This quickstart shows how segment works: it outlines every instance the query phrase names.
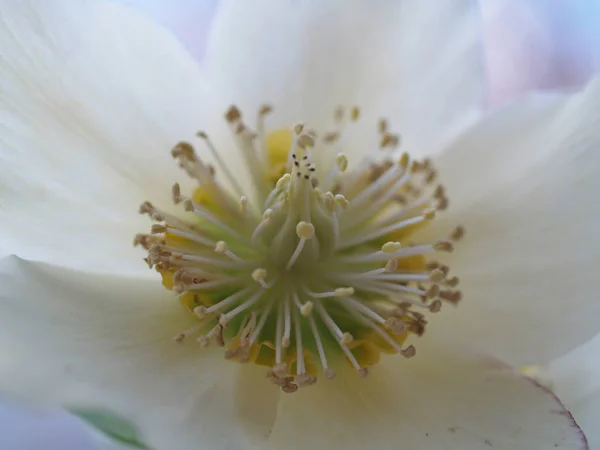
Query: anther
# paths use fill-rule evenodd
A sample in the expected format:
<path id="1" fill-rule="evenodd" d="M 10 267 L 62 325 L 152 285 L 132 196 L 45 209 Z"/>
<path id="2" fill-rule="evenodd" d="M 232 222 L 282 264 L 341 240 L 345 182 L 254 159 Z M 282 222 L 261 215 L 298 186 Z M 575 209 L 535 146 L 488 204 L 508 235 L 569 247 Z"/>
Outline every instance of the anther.
<path id="1" fill-rule="evenodd" d="M 296 232 L 299 238 L 310 239 L 314 236 L 315 232 L 315 229 L 313 224 L 302 221 L 297 224 L 296 228 Z"/>
<path id="2" fill-rule="evenodd" d="M 299 124 L 294 125 L 293 129 L 294 129 L 295 134 L 299 136 L 302 132 L 304 128 L 304 124 L 299 123 Z"/>
<path id="3" fill-rule="evenodd" d="M 436 283 L 441 282 L 444 278 L 445 275 L 443 271 L 437 268 L 435 268 L 429 275 L 429 280 Z"/>
<path id="4" fill-rule="evenodd" d="M 355 291 L 354 288 L 350 287 L 339 287 L 341 288 L 336 288 L 334 291 L 334 296 L 339 297 L 345 297 L 353 295 Z"/>
<path id="5" fill-rule="evenodd" d="M 393 253 L 401 249 L 403 247 L 402 246 L 400 242 L 387 242 L 381 247 L 381 251 L 385 253 Z"/>
<path id="6" fill-rule="evenodd" d="M 214 251 L 219 254 L 223 254 L 228 251 L 228 247 L 226 243 L 223 241 L 218 241 L 215 246 L 215 247 Z"/>
<path id="7" fill-rule="evenodd" d="M 351 120 L 354 121 L 358 120 L 358 119 L 360 115 L 360 109 L 356 106 L 352 108 L 351 113 Z"/>
<path id="8" fill-rule="evenodd" d="M 416 355 L 416 350 L 414 346 L 411 345 L 406 348 L 402 350 L 401 354 L 406 358 L 410 358 Z"/>
<path id="9" fill-rule="evenodd" d="M 456 242 L 456 241 L 460 241 L 464 235 L 465 231 L 463 227 L 461 226 L 457 226 L 453 231 L 450 236 L 450 239 Z"/>
<path id="10" fill-rule="evenodd" d="M 230 123 L 233 123 L 241 119 L 241 113 L 238 108 L 234 105 L 231 105 L 227 111 L 225 115 L 226 120 Z"/>
<path id="11" fill-rule="evenodd" d="M 399 166 L 405 169 L 408 167 L 410 160 L 409 154 L 405 152 L 400 155 L 399 162 L 398 161 Z"/>
<path id="12" fill-rule="evenodd" d="M 349 202 L 344 195 L 340 194 L 336 194 L 335 197 L 336 203 L 344 210 L 348 208 L 349 204 Z"/>
<path id="13" fill-rule="evenodd" d="M 439 300 L 434 300 L 429 306 L 429 308 L 430 312 L 435 313 L 439 312 L 441 310 L 442 302 Z"/>
<path id="14" fill-rule="evenodd" d="M 347 345 L 351 343 L 354 339 L 351 333 L 347 332 L 344 332 L 340 340 L 341 343 L 345 345 Z"/>
<path id="15" fill-rule="evenodd" d="M 427 290 L 425 291 L 424 296 L 427 298 L 431 298 L 435 297 L 439 294 L 440 290 L 438 286 L 434 284 L 434 285 L 429 286 Z"/>
<path id="16" fill-rule="evenodd" d="M 265 283 L 265 279 L 267 275 L 267 270 L 263 268 L 256 268 L 252 273 L 252 278 L 264 287 Z"/>
<path id="17" fill-rule="evenodd" d="M 184 201 L 183 204 L 185 211 L 189 212 L 194 211 L 194 209 L 193 202 L 190 200 L 188 199 Z"/>
<path id="18" fill-rule="evenodd" d="M 288 368 L 287 364 L 283 363 L 279 364 L 276 364 L 272 369 L 273 374 L 279 378 L 284 378 L 288 376 Z"/>
<path id="19" fill-rule="evenodd" d="M 166 226 L 159 224 L 153 224 L 151 227 L 151 233 L 154 234 L 159 234 L 166 233 L 168 229 L 167 228 Z"/>
<path id="20" fill-rule="evenodd" d="M 459 283 L 459 278 L 455 276 L 454 277 L 444 280 L 443 279 L 443 284 L 450 287 L 454 287 L 458 285 Z"/>
<path id="21" fill-rule="evenodd" d="M 331 380 L 336 377 L 336 372 L 333 370 L 329 368 L 325 370 L 324 371 L 324 375 L 327 379 Z"/>
<path id="22" fill-rule="evenodd" d="M 388 128 L 388 125 L 387 120 L 382 118 L 382 119 L 379 120 L 378 125 L 378 130 L 380 134 L 382 134 L 386 132 Z"/>
<path id="23" fill-rule="evenodd" d="M 303 387 L 312 385 L 317 381 L 316 377 L 310 375 L 305 373 L 301 373 L 303 374 L 298 374 L 296 377 L 296 382 L 299 387 Z"/>
<path id="24" fill-rule="evenodd" d="M 345 154 L 341 153 L 336 156 L 336 164 L 340 172 L 345 172 L 348 166 L 348 160 Z"/>
<path id="25" fill-rule="evenodd" d="M 314 138 L 309 134 L 303 134 L 298 137 L 297 143 L 300 148 L 314 147 L 315 143 Z"/>
<path id="26" fill-rule="evenodd" d="M 181 197 L 181 192 L 179 183 L 175 183 L 172 187 L 172 197 L 173 201 L 175 204 L 179 204 L 183 199 L 182 195 Z"/>
<path id="27" fill-rule="evenodd" d="M 259 109 L 259 115 L 264 116 L 272 112 L 272 106 L 267 104 L 263 104 Z"/>
<path id="28" fill-rule="evenodd" d="M 202 319 L 203 318 L 204 318 L 207 316 L 206 311 L 206 307 L 202 305 L 195 307 L 193 311 L 196 316 Z"/>
<path id="29" fill-rule="evenodd" d="M 314 304 L 310 301 L 305 302 L 300 309 L 301 314 L 304 316 L 308 316 L 312 311 Z"/>
<path id="30" fill-rule="evenodd" d="M 358 370 L 358 373 L 361 378 L 364 378 L 368 376 L 369 372 L 368 368 L 364 367 Z"/>
<path id="31" fill-rule="evenodd" d="M 406 330 L 406 324 L 397 318 L 395 317 L 390 317 L 384 322 L 384 326 L 388 329 L 390 329 L 394 334 L 399 335 L 405 332 Z"/>
<path id="32" fill-rule="evenodd" d="M 453 251 L 454 249 L 452 242 L 446 241 L 437 241 L 433 246 L 434 250 L 439 251 L 447 252 L 449 253 Z"/>
<path id="33" fill-rule="evenodd" d="M 395 272 L 397 270 L 398 266 L 398 261 L 395 259 L 390 259 L 392 260 L 388 260 L 385 266 L 385 271 L 391 273 Z"/>
<path id="34" fill-rule="evenodd" d="M 423 217 L 427 220 L 433 220 L 435 217 L 435 210 L 433 209 L 429 209 L 431 210 L 428 210 L 423 213 Z"/>

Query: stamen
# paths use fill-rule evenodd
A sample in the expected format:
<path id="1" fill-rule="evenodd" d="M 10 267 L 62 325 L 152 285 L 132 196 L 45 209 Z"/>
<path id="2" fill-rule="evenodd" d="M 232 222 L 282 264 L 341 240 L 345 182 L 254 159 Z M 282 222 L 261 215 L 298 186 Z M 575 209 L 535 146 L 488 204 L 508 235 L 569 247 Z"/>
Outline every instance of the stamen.
<path id="1" fill-rule="evenodd" d="M 313 316 L 308 316 L 308 318 L 312 333 L 316 344 L 324 374 L 327 379 L 333 379 L 336 375 L 334 371 L 328 367 L 328 364 L 323 344 L 322 343 L 321 337 L 316 324 L 315 320 Z"/>
<path id="2" fill-rule="evenodd" d="M 296 261 L 300 255 L 304 247 L 306 241 L 314 236 L 315 230 L 314 226 L 310 223 L 307 223 L 302 221 L 297 224 L 296 231 L 297 235 L 300 239 L 295 251 L 292 255 L 286 266 L 286 270 L 289 271 Z"/>
<path id="3" fill-rule="evenodd" d="M 433 241 L 412 243 L 413 231 L 449 206 L 444 186 L 436 184 L 437 172 L 430 160 L 412 161 L 405 152 L 393 162 L 392 155 L 401 138 L 381 119 L 374 147 L 382 151 L 377 157 L 369 154 L 351 169 L 343 147 L 348 139 L 346 130 L 360 118 L 359 108 L 337 109 L 335 129 L 319 134 L 299 123 L 291 128 L 291 149 L 270 148 L 290 138 L 287 129 L 272 137 L 265 128 L 265 117 L 272 109 L 266 104 L 258 110 L 255 133 L 243 122 L 241 113 L 234 105 L 224 114 L 240 152 L 243 167 L 250 172 L 256 198 L 250 199 L 236 176 L 204 131 L 198 132 L 215 161 L 215 167 L 201 160 L 190 143 L 180 142 L 171 151 L 178 164 L 202 188 L 193 195 L 183 192 L 178 182 L 171 187 L 172 201 L 195 215 L 169 213 L 145 201 L 139 209 L 154 221 L 148 234 L 138 233 L 133 242 L 147 251 L 146 263 L 162 275 L 164 285 L 180 296 L 180 301 L 193 311 L 198 323 L 173 337 L 179 343 L 194 333 L 202 346 L 223 346 L 232 339 L 224 358 L 261 363 L 271 358 L 268 349 L 274 348 L 274 358 L 266 377 L 286 394 L 316 382 L 316 376 L 307 373 L 317 352 L 322 375 L 330 379 L 336 375 L 329 365 L 334 353 L 343 354 L 362 378 L 370 372 L 354 354 L 362 351 L 363 340 L 374 338 L 368 345 L 369 361 L 392 349 L 407 358 L 416 354 L 413 345 L 398 344 L 411 335 L 423 335 L 429 314 L 440 312 L 445 301 L 456 305 L 463 295 L 456 288 L 460 279 L 449 275 L 449 266 L 424 259 L 432 252 L 452 252 L 465 233 L 461 225 Z M 338 343 L 333 349 L 327 347 L 323 329 Z M 217 179 L 221 172 L 227 178 L 227 190 Z M 287 159 L 287 173 L 279 173 Z M 287 352 L 294 337 L 294 350 Z"/>
<path id="4" fill-rule="evenodd" d="M 204 131 L 197 132 L 197 136 L 203 139 L 208 148 L 210 152 L 217 162 L 220 168 L 226 176 L 231 184 L 238 195 L 243 196 L 244 192 L 233 173 L 229 169 L 228 165 L 222 159 L 219 152 L 215 148 L 212 142 L 208 136 Z"/>

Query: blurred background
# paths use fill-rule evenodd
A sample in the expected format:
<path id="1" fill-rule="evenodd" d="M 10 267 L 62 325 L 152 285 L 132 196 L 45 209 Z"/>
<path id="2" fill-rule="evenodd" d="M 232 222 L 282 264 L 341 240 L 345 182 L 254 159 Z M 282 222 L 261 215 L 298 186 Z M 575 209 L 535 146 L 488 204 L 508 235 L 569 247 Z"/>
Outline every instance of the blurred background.
<path id="1" fill-rule="evenodd" d="M 482 16 L 489 89 L 487 99 L 487 107 L 492 108 L 532 90 L 561 89 L 575 89 L 600 70 L 600 0 L 478 0 Z M 61 411 L 33 411 L 14 404 L 5 399 L 0 399 L 0 448 L 8 450 L 98 450 L 104 447 L 76 419 Z M 211 20 L 218 6 L 218 0 L 120 0 L 140 10 L 172 31 L 184 44 L 196 59 L 202 58 Z M 600 336 L 594 341 L 556 363 L 557 376 L 566 382 L 574 376 L 571 363 L 575 357 L 582 357 L 590 363 L 575 375 L 592 377 L 600 372 L 596 349 L 600 349 Z M 583 423 L 577 416 L 577 393 L 567 393 L 571 398 L 571 404 L 567 403 L 584 429 L 594 423 Z M 600 381 L 597 390 L 596 396 L 600 395 Z"/>

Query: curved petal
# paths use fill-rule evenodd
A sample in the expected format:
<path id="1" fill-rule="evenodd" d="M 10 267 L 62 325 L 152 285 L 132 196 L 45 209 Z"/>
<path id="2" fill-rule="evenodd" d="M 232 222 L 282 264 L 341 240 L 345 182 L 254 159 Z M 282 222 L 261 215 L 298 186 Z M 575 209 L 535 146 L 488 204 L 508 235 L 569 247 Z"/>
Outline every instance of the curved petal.
<path id="1" fill-rule="evenodd" d="M 140 260 L 142 254 L 130 247 L 133 234 L 148 228 L 148 222 L 136 214 L 141 201 L 151 200 L 161 204 L 170 204 L 170 184 L 184 176 L 168 153 L 177 141 L 193 136 L 202 119 L 206 91 L 195 62 L 169 33 L 126 7 L 105 2 L 60 0 L 51 2 L 27 1 L 3 4 L 0 22 L 2 84 L 0 90 L 0 121 L 2 129 L 0 140 L 0 254 L 17 253 L 24 257 L 93 270 L 112 271 L 118 259 L 120 272 L 138 272 L 145 269 Z"/>
<path id="2" fill-rule="evenodd" d="M 218 11 L 209 37 L 204 66 L 210 85 L 219 89 L 223 98 L 252 113 L 263 103 L 273 103 L 276 113 L 273 120 L 281 126 L 301 122 L 314 126 L 330 122 L 336 105 L 360 105 L 364 116 L 373 123 L 373 138 L 376 130 L 376 119 L 383 116 L 391 117 L 393 127 L 403 134 L 403 144 L 412 151 L 424 151 L 441 138 L 467 123 L 479 109 L 483 88 L 483 69 L 480 45 L 479 12 L 475 3 L 469 0 L 445 0 L 436 2 L 435 9 L 425 2 L 401 1 L 379 3 L 340 0 L 323 2 L 318 0 L 284 1 L 253 0 L 244 2 L 224 1 Z M 371 142 L 362 140 L 355 144 L 362 150 Z"/>
<path id="3" fill-rule="evenodd" d="M 359 378 L 355 373 L 342 373 L 333 381 L 319 381 L 315 386 L 281 399 L 272 435 L 269 440 L 272 449 L 335 448 L 355 449 L 370 448 L 390 449 L 405 448 L 440 450 L 445 449 L 478 450 L 487 448 L 512 449 L 544 449 L 548 448 L 581 450 L 587 448 L 583 434 L 570 415 L 550 392 L 506 369 L 498 362 L 460 353 L 459 347 L 449 346 L 438 347 L 420 342 L 417 356 L 409 361 L 386 357 L 365 380 Z"/>
<path id="4" fill-rule="evenodd" d="M 600 333 L 595 338 L 564 356 L 553 361 L 538 374 L 543 380 L 547 381 L 552 389 L 563 399 L 565 403 L 572 411 L 579 424 L 586 433 L 592 449 L 600 448 L 600 431 L 597 426 L 600 415 Z"/>
<path id="5" fill-rule="evenodd" d="M 10 257 L 0 260 L 0 389 L 25 399 L 73 407 L 103 408 L 131 421 L 141 429 L 143 441 L 158 449 L 223 448 L 247 448 L 264 438 L 274 416 L 278 392 L 264 381 L 264 373 L 224 360 L 220 351 L 200 349 L 193 339 L 180 345 L 173 343 L 172 337 L 196 321 L 187 315 L 172 296 L 155 282 L 133 278 L 121 278 L 71 271 Z"/>
<path id="6" fill-rule="evenodd" d="M 494 113 L 459 139 L 437 162 L 450 199 L 450 209 L 428 233 L 447 233 L 452 224 L 460 223 L 468 229 L 466 236 L 448 260 L 453 272 L 460 277 L 464 301 L 456 311 L 439 315 L 440 331 L 449 335 L 459 335 L 463 342 L 477 345 L 514 365 L 539 363 L 563 354 L 594 336 L 599 329 L 600 302 L 596 301 L 600 282 L 597 273 L 600 257 L 597 234 L 600 227 L 600 179 L 597 174 L 600 165 L 600 78 L 581 92 L 570 96 L 535 96 Z"/>

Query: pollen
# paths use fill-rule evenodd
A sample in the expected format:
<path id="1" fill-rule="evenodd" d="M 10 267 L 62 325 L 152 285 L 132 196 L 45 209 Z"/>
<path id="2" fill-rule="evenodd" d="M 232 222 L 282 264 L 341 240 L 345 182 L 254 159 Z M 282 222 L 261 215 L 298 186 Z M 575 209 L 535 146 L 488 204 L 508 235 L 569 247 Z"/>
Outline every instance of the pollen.
<path id="1" fill-rule="evenodd" d="M 466 231 L 460 226 L 430 242 L 419 242 L 417 231 L 432 222 L 449 205 L 444 187 L 436 182 L 438 175 L 430 160 L 413 161 L 407 153 L 398 153 L 400 136 L 391 132 L 387 119 L 375 124 L 380 150 L 369 153 L 364 161 L 353 163 L 343 151 L 348 142 L 349 129 L 359 127 L 361 113 L 357 107 L 337 109 L 333 115 L 334 129 L 315 130 L 308 124 L 290 124 L 289 129 L 268 130 L 267 119 L 274 110 L 266 104 L 257 111 L 254 128 L 245 122 L 241 111 L 233 105 L 223 114 L 240 152 L 234 165 L 228 165 L 206 131 L 197 132 L 199 152 L 191 142 L 177 142 L 170 154 L 198 187 L 192 192 L 183 192 L 179 183 L 172 186 L 171 197 L 180 210 L 161 209 L 146 200 L 138 211 L 151 219 L 150 233 L 135 235 L 134 243 L 146 251 L 145 263 L 162 275 L 163 283 L 195 319 L 197 324 L 173 337 L 174 345 L 190 342 L 207 351 L 222 346 L 226 360 L 265 366 L 268 380 L 287 394 L 312 385 L 322 376 L 331 381 L 340 370 L 354 370 L 359 377 L 366 377 L 385 353 L 411 358 L 417 353 L 411 342 L 426 333 L 427 315 L 441 312 L 445 303 L 456 305 L 462 297 L 449 267 L 431 259 L 436 253 L 453 252 Z M 236 170 L 246 170 L 254 186 L 241 186 Z"/>

